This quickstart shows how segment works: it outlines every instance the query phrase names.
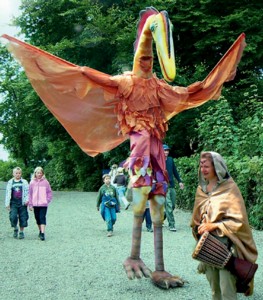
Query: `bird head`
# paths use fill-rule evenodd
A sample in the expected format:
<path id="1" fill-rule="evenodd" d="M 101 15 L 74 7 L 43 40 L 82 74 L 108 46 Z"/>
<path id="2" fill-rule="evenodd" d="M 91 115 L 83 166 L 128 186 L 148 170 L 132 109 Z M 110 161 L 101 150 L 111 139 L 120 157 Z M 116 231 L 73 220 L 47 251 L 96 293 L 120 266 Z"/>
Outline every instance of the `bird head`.
<path id="1" fill-rule="evenodd" d="M 135 49 L 135 60 L 140 67 L 141 68 L 147 68 L 152 67 L 153 56 L 152 45 L 152 41 L 154 41 L 156 46 L 156 50 L 161 69 L 163 75 L 165 80 L 170 82 L 174 80 L 176 73 L 173 41 L 172 30 L 173 27 L 171 22 L 166 11 L 158 12 L 155 8 L 151 7 L 140 12 L 140 20 L 138 24 L 137 37 L 134 47 Z"/>

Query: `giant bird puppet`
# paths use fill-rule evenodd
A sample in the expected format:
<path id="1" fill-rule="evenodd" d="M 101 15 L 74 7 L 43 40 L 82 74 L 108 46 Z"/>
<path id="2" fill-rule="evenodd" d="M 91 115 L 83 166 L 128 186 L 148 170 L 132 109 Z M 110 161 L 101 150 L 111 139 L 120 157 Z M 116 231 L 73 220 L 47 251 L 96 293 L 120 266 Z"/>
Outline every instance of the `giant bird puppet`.
<path id="1" fill-rule="evenodd" d="M 126 166 L 129 170 L 133 192 L 133 221 L 131 253 L 123 264 L 127 275 L 129 279 L 145 277 L 151 277 L 152 282 L 162 288 L 181 286 L 185 283 L 180 277 L 172 275 L 165 271 L 163 255 L 163 235 L 162 230 L 164 202 L 167 189 L 167 176 L 162 141 L 168 128 L 167 121 L 180 112 L 200 105 L 212 99 L 219 99 L 223 83 L 233 79 L 245 45 L 245 37 L 242 33 L 215 67 L 203 81 L 195 83 L 187 87 L 170 86 L 166 81 L 172 82 L 175 77 L 175 66 L 172 33 L 172 26 L 166 11 L 158 11 L 151 6 L 140 12 L 136 41 L 134 47 L 135 53 L 132 71 L 116 76 L 112 76 L 87 67 L 83 67 L 73 64 L 28 44 L 7 35 L 1 36 L 9 41 L 8 48 L 23 66 L 32 85 L 46 106 L 60 122 L 84 152 L 93 157 L 100 153 L 111 150 L 129 138 L 131 151 Z M 146 200 L 150 200 L 150 207 L 154 230 L 155 271 L 151 272 L 140 257 L 142 223 Z M 158 79 L 152 70 L 153 64 L 153 53 L 152 44 L 153 40 L 156 45 L 156 50 L 164 79 Z"/>

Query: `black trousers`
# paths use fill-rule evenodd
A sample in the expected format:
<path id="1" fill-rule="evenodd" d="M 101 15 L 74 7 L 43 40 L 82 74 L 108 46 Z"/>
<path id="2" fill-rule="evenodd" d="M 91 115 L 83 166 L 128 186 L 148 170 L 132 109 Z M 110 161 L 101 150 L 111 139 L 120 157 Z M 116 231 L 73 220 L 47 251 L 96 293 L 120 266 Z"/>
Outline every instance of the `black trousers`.
<path id="1" fill-rule="evenodd" d="M 46 221 L 47 207 L 38 207 L 34 206 L 33 209 L 34 207 L 34 214 L 37 225 L 46 225 Z"/>

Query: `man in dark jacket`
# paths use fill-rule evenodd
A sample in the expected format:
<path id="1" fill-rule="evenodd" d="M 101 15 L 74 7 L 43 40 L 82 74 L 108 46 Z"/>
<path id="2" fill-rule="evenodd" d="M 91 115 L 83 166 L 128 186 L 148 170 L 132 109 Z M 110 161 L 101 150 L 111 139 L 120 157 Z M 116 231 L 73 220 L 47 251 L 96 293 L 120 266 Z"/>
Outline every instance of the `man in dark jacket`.
<path id="1" fill-rule="evenodd" d="M 176 167 L 172 157 L 168 156 L 169 154 L 169 150 L 170 150 L 169 146 L 164 144 L 163 147 L 166 159 L 166 169 L 168 173 L 169 179 L 168 192 L 167 190 L 165 205 L 165 212 L 168 223 L 169 229 L 171 231 L 176 231 L 175 224 L 175 222 L 173 212 L 175 208 L 176 194 L 175 187 L 175 183 L 174 176 L 178 182 L 181 189 L 183 189 L 184 185 L 179 175 Z"/>

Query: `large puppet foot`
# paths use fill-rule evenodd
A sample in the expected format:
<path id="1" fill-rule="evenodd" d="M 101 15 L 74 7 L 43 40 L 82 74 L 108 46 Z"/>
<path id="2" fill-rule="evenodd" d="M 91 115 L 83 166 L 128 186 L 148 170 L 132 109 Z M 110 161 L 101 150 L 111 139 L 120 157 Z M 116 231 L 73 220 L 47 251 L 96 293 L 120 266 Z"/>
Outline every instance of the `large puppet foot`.
<path id="1" fill-rule="evenodd" d="M 126 272 L 127 276 L 130 280 L 134 279 L 135 277 L 139 279 L 143 277 L 151 277 L 151 271 L 144 263 L 141 259 L 133 259 L 129 257 L 124 261 L 123 265 Z"/>
<path id="2" fill-rule="evenodd" d="M 173 288 L 177 287 L 181 287 L 184 285 L 185 281 L 179 277 L 177 276 L 173 276 L 167 272 L 165 271 L 154 271 L 152 274 L 152 282 L 159 287 L 165 289 Z"/>

